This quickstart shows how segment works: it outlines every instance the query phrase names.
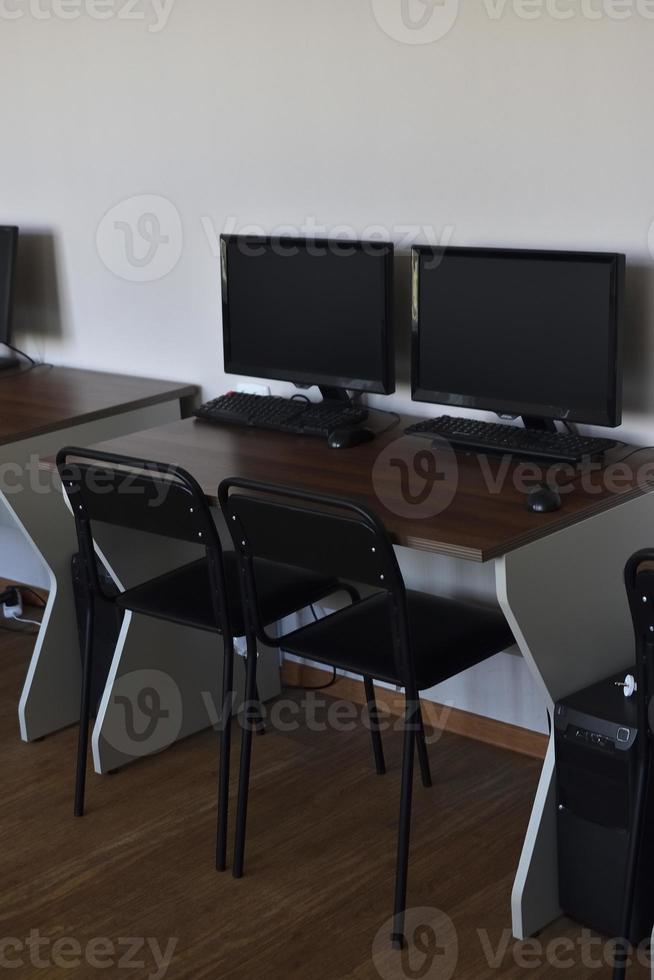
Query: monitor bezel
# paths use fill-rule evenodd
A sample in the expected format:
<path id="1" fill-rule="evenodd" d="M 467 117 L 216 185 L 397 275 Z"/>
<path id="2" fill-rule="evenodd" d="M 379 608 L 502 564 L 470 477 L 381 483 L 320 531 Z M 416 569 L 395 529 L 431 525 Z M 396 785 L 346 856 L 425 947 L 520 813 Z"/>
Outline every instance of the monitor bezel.
<path id="1" fill-rule="evenodd" d="M 395 390 L 394 339 L 393 328 L 393 271 L 394 247 L 392 242 L 355 240 L 332 238 L 311 238 L 277 235 L 254 235 L 222 234 L 220 238 L 221 264 L 223 355 L 224 371 L 229 374 L 289 382 L 301 387 L 320 386 L 382 394 L 392 394 Z M 305 248 L 310 245 L 320 248 L 329 248 L 337 245 L 363 251 L 367 249 L 379 253 L 384 260 L 384 317 L 380 338 L 383 368 L 379 378 L 361 378 L 323 373 L 290 371 L 282 376 L 282 372 L 270 370 L 254 361 L 248 362 L 236 362 L 231 357 L 231 325 L 227 268 L 227 248 L 242 240 L 253 246 L 269 247 L 276 242 L 287 248 Z"/>
<path id="2" fill-rule="evenodd" d="M 16 264 L 19 230 L 18 226 L 0 225 L 0 235 L 8 234 L 9 240 L 9 263 L 7 289 L 6 295 L 7 299 L 6 309 L 0 309 L 0 345 L 8 346 L 12 338 L 13 314 L 16 273 Z"/>
<path id="3" fill-rule="evenodd" d="M 479 247 L 416 245 L 412 247 L 411 324 L 411 388 L 413 401 L 447 405 L 463 409 L 490 411 L 502 416 L 526 416 L 611 427 L 620 426 L 622 418 L 622 359 L 624 304 L 625 254 L 614 252 Z M 419 342 L 420 322 L 420 278 L 424 258 L 439 260 L 450 254 L 475 257 L 514 258 L 560 261 L 600 262 L 611 265 L 609 348 L 607 352 L 608 371 L 606 407 L 593 412 L 573 406 L 559 406 L 519 400 L 500 402 L 496 399 L 436 390 L 420 384 Z"/>

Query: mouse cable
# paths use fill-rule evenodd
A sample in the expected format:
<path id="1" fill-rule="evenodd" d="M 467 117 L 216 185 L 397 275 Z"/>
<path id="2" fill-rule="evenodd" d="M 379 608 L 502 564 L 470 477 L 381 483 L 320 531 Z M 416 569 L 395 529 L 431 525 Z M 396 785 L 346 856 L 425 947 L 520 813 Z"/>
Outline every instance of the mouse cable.
<path id="1" fill-rule="evenodd" d="M 375 437 L 384 434 L 400 424 L 401 419 L 401 415 L 395 411 L 378 409 L 370 406 L 366 406 L 369 412 L 376 412 L 381 415 L 392 416 L 392 419 L 389 425 L 377 432 L 375 432 Z"/>
<path id="2" fill-rule="evenodd" d="M 630 452 L 616 460 L 612 460 L 609 464 L 614 463 L 621 463 L 635 455 L 640 452 L 648 451 L 654 451 L 654 446 L 642 446 L 633 448 Z M 622 445 L 627 446 L 628 444 L 623 442 Z"/>

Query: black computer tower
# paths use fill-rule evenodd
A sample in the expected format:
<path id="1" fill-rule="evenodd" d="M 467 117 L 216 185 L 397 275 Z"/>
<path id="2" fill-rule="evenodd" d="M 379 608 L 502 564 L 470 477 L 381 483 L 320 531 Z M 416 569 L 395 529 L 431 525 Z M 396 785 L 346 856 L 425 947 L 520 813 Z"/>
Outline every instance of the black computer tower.
<path id="1" fill-rule="evenodd" d="M 616 682 L 624 681 L 626 670 L 562 700 L 555 705 L 555 735 L 559 892 L 562 910 L 573 919 L 609 937 L 621 936 L 623 929 L 623 901 L 627 860 L 635 801 L 637 762 L 637 728 L 636 697 L 626 698 Z M 644 824 L 635 890 L 630 940 L 635 943 L 650 937 L 654 920 L 654 814 L 652 781 L 649 777 Z"/>

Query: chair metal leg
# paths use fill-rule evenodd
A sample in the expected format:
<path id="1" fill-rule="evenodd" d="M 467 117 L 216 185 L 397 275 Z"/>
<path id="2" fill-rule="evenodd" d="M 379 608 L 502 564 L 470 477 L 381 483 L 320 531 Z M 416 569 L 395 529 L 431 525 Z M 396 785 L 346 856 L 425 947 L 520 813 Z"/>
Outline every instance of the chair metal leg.
<path id="1" fill-rule="evenodd" d="M 233 703 L 233 681 L 234 653 L 233 642 L 226 638 L 224 646 L 222 698 L 222 710 L 220 724 L 220 752 L 218 798 L 218 809 L 216 839 L 216 870 L 224 871 L 226 866 L 229 794 L 230 759 L 231 751 L 231 726 Z"/>
<path id="2" fill-rule="evenodd" d="M 417 733 L 417 751 L 423 787 L 428 788 L 432 787 L 432 781 L 424 727 L 424 723 L 421 706 L 419 704 L 419 730 Z"/>
<path id="3" fill-rule="evenodd" d="M 233 872 L 234 878 L 241 878 L 243 874 L 250 767 L 253 729 L 256 725 L 246 717 L 243 726 L 242 735 L 236 825 Z M 256 693 L 257 647 L 255 637 L 247 636 L 246 686 L 245 696 L 246 706 L 250 706 L 255 698 Z"/>
<path id="4" fill-rule="evenodd" d="M 259 715 L 259 720 L 257 723 L 256 732 L 258 735 L 262 735 L 266 733 L 266 728 L 264 719 L 263 714 L 263 710 L 260 710 Z M 255 688 L 255 698 L 258 705 L 262 704 L 259 692 L 258 683 Z"/>
<path id="5" fill-rule="evenodd" d="M 90 701 L 92 674 L 92 658 L 94 623 L 94 599 L 89 596 L 86 616 L 84 638 L 82 682 L 77 754 L 74 811 L 74 815 L 78 817 L 83 816 L 84 810 L 86 774 L 90 712 Z"/>
<path id="6" fill-rule="evenodd" d="M 648 732 L 646 725 L 639 728 L 638 736 L 642 739 L 637 766 L 634 805 L 626 867 L 622 914 L 622 936 L 615 941 L 613 980 L 624 980 L 629 960 L 631 924 L 634 905 L 634 894 L 636 886 L 646 803 L 646 795 L 650 764 Z"/>
<path id="7" fill-rule="evenodd" d="M 373 679 L 367 675 L 363 677 L 369 720 L 376 771 L 378 775 L 384 775 L 386 770 L 381 735 L 379 729 L 379 718 L 375 696 Z"/>
<path id="8" fill-rule="evenodd" d="M 405 720 L 403 759 L 396 872 L 393 926 L 391 941 L 394 948 L 400 949 L 405 947 L 404 922 L 406 903 L 410 835 L 412 792 L 417 715 L 419 708 L 417 696 L 412 698 L 407 693 Z"/>

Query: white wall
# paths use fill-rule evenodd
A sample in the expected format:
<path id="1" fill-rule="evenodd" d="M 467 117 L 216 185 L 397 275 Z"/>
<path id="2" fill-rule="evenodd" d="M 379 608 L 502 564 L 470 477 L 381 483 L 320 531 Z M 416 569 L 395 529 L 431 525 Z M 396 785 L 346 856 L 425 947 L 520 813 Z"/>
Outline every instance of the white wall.
<path id="1" fill-rule="evenodd" d="M 625 404 L 628 434 L 654 441 L 654 346 L 650 324 L 654 285 L 654 266 L 647 238 L 654 214 L 652 95 L 654 25 L 650 0 L 566 0 L 531 0 L 447 0 L 433 8 L 408 0 L 409 15 L 427 20 L 424 30 L 408 30 L 401 24 L 401 0 L 179 0 L 156 1 L 96 0 L 0 0 L 0 131 L 4 135 L 0 155 L 1 221 L 18 223 L 23 231 L 17 341 L 47 361 L 200 381 L 208 394 L 226 390 L 221 361 L 218 260 L 210 241 L 225 229 L 321 226 L 330 235 L 344 225 L 360 236 L 375 226 L 403 244 L 412 225 L 419 241 L 451 234 L 452 244 L 478 243 L 606 248 L 627 251 L 629 298 Z M 114 220 L 133 221 L 148 210 L 158 213 L 167 242 L 144 270 L 128 263 Z M 407 372 L 402 368 L 395 404 L 405 404 Z M 398 262 L 399 293 L 406 292 L 408 263 Z M 150 282 L 133 282 L 123 276 L 166 273 Z M 136 259 L 144 256 L 147 243 L 136 239 Z M 170 204 L 141 200 L 144 195 L 162 196 Z M 122 206 L 101 225 L 103 216 L 118 203 Z"/>

